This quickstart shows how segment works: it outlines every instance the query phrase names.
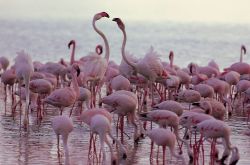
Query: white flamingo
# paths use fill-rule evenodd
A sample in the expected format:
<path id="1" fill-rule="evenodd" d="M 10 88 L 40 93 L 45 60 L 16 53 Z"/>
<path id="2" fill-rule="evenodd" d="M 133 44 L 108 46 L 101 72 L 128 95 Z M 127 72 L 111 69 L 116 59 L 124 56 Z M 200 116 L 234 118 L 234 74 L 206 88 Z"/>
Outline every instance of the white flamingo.
<path id="1" fill-rule="evenodd" d="M 23 122 L 24 126 L 24 127 L 26 130 L 29 124 L 29 115 L 28 117 L 29 111 L 29 102 L 30 98 L 29 89 L 29 84 L 30 78 L 32 74 L 34 71 L 34 69 L 31 57 L 26 53 L 23 51 L 20 52 L 17 52 L 17 56 L 18 55 L 15 59 L 15 65 L 14 65 L 17 78 L 19 81 L 19 85 L 21 88 L 21 81 L 24 80 L 25 86 L 26 101 L 25 110 L 25 114 Z"/>

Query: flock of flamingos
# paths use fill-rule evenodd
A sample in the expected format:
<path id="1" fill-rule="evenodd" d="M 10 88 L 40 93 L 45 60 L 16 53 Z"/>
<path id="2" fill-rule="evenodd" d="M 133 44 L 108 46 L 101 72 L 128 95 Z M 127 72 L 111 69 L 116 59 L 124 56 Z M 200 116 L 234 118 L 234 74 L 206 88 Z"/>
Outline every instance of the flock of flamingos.
<path id="1" fill-rule="evenodd" d="M 95 51 L 78 60 L 74 59 L 76 42 L 72 40 L 67 46 L 72 49 L 70 62 L 62 59 L 58 62 L 48 62 L 44 64 L 37 61 L 32 61 L 31 57 L 24 51 L 18 52 L 13 66 L 8 68 L 9 62 L 7 58 L 1 56 L 0 61 L 2 70 L 1 80 L 4 85 L 5 95 L 5 103 L 9 93 L 11 107 L 10 111 L 5 105 L 5 113 L 11 113 L 14 119 L 17 109 L 21 112 L 22 100 L 26 102 L 24 114 L 20 113 L 20 127 L 26 132 L 29 128 L 29 115 L 31 111 L 37 113 L 37 120 L 42 121 L 47 105 L 52 105 L 60 110 L 60 115 L 53 118 L 51 125 L 57 137 L 59 151 L 59 135 L 62 139 L 65 157 L 65 164 L 69 164 L 69 149 L 67 145 L 67 138 L 73 130 L 73 123 L 70 117 L 75 108 L 80 111 L 78 119 L 89 126 L 91 132 L 90 147 L 98 136 L 100 144 L 99 162 L 103 164 L 120 164 L 129 157 L 123 139 L 130 135 L 124 129 L 124 122 L 134 127 L 133 136 L 135 145 L 144 138 L 151 138 L 152 144 L 162 147 L 162 165 L 166 162 L 165 149 L 169 148 L 171 154 L 184 164 L 201 164 L 199 160 L 204 156 L 204 150 L 210 152 L 210 163 L 236 165 L 240 157 L 239 149 L 230 142 L 230 127 L 223 121 L 225 117 L 229 117 L 234 113 L 241 111 L 247 116 L 249 114 L 250 86 L 250 65 L 242 61 L 242 57 L 246 52 L 245 45 L 241 47 L 240 61 L 235 63 L 221 71 L 215 61 L 211 61 L 204 67 L 191 62 L 186 68 L 181 68 L 173 64 L 174 54 L 171 50 L 169 57 L 169 63 L 161 61 L 158 54 L 152 47 L 142 59 L 137 59 L 129 55 L 125 49 L 127 37 L 124 24 L 120 18 L 113 19 L 122 33 L 123 37 L 121 52 L 122 58 L 120 66 L 109 59 L 109 46 L 108 41 L 103 32 L 96 27 L 96 22 L 109 16 L 105 11 L 94 15 L 92 24 L 94 29 L 104 40 L 104 53 L 102 46 L 98 45 Z M 63 115 L 65 106 L 71 108 L 70 116 Z M 114 126 L 121 135 L 115 137 L 111 131 Z M 204 148 L 204 140 L 211 144 L 211 148 Z M 105 150 L 105 144 L 110 150 L 108 160 Z M 216 145 L 222 145 L 224 149 L 221 154 Z M 112 120 L 115 116 L 117 123 Z"/>

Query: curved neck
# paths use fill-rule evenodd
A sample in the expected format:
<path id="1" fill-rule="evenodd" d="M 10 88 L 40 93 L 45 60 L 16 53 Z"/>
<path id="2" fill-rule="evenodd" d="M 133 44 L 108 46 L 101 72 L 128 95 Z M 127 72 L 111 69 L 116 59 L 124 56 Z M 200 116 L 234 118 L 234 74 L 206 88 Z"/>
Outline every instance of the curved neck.
<path id="1" fill-rule="evenodd" d="M 136 64 L 128 60 L 125 54 L 125 47 L 127 38 L 125 30 L 122 30 L 123 34 L 124 38 L 123 36 L 123 41 L 121 50 L 122 52 L 122 56 L 124 60 L 127 64 L 133 68 L 133 71 L 134 69 L 137 73 L 137 69 Z"/>
<path id="2" fill-rule="evenodd" d="M 103 38 L 105 47 L 105 58 L 107 61 L 108 63 L 109 59 L 109 53 L 110 55 L 109 45 L 107 39 L 104 34 L 103 32 L 102 32 L 98 29 L 97 28 L 95 24 L 96 20 L 94 18 L 92 24 L 95 31 Z"/>
<path id="3" fill-rule="evenodd" d="M 70 65 L 72 65 L 75 61 L 75 57 L 74 59 L 75 53 L 75 43 L 73 41 L 73 44 L 72 42 L 73 46 L 71 54 Z"/>
<path id="4" fill-rule="evenodd" d="M 174 126 L 174 133 L 176 136 L 177 140 L 181 141 L 182 142 L 186 145 L 187 150 L 190 160 L 194 159 L 193 158 L 193 153 L 190 148 L 189 143 L 188 144 L 187 140 L 185 140 L 181 138 L 180 139 L 179 133 L 179 129 L 177 125 L 175 128 Z"/>

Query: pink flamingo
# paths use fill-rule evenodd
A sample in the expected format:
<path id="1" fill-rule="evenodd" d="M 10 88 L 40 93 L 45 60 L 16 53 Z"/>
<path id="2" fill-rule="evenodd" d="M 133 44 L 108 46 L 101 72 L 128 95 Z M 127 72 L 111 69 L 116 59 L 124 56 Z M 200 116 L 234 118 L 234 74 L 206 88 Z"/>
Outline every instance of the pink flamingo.
<path id="1" fill-rule="evenodd" d="M 200 132 L 202 137 L 203 137 L 206 139 L 212 138 L 213 139 L 222 138 L 223 143 L 224 147 L 224 151 L 221 160 L 220 160 L 223 165 L 225 160 L 230 154 L 231 153 L 229 152 L 234 150 L 234 152 L 232 152 L 232 158 L 234 159 L 231 159 L 229 164 L 235 164 L 237 163 L 239 159 L 239 155 L 237 147 L 231 145 L 230 138 L 230 128 L 222 121 L 214 119 L 210 119 L 199 123 L 196 127 Z"/>
<path id="2" fill-rule="evenodd" d="M 77 71 L 77 77 L 80 73 L 80 70 L 78 66 L 78 65 L 74 64 L 76 65 L 72 65 L 71 71 L 72 79 L 72 83 L 73 87 L 68 87 L 57 89 L 54 91 L 48 96 L 44 99 L 44 102 L 60 108 L 61 114 L 62 115 L 63 108 L 66 107 L 73 105 L 79 96 L 79 89 L 75 74 L 75 71 Z"/>
<path id="3" fill-rule="evenodd" d="M 217 94 L 216 97 L 219 100 L 223 100 L 223 97 L 225 97 L 229 94 L 230 90 L 230 85 L 226 82 L 214 77 L 213 77 L 211 78 L 210 78 L 204 82 L 206 84 L 211 86 L 212 87 L 213 87 L 215 93 Z"/>
<path id="4" fill-rule="evenodd" d="M 230 72 L 225 72 L 223 75 L 223 76 L 225 80 L 230 86 L 230 95 L 231 99 L 233 98 L 234 90 L 235 90 L 235 86 L 240 80 L 240 74 L 238 72 L 232 71 L 228 71 Z"/>
<path id="5" fill-rule="evenodd" d="M 52 85 L 48 80 L 44 79 L 34 79 L 36 80 L 31 80 L 30 83 L 30 90 L 35 93 L 38 93 L 37 104 L 38 102 L 37 113 L 37 117 L 40 119 L 42 119 L 43 115 L 43 110 L 44 110 L 41 106 L 41 98 L 42 100 L 45 96 L 50 94 L 52 90 L 53 86 Z"/>
<path id="6" fill-rule="evenodd" d="M 26 53 L 23 51 L 20 52 L 17 52 L 17 56 L 18 55 L 15 59 L 15 63 L 14 68 L 15 66 L 15 71 L 17 78 L 19 81 L 19 89 L 21 86 L 21 80 L 24 80 L 25 86 L 26 101 L 25 110 L 25 114 L 23 122 L 24 126 L 24 127 L 26 130 L 29 124 L 29 115 L 28 117 L 29 111 L 29 102 L 30 98 L 29 89 L 29 84 L 30 78 L 32 74 L 34 71 L 32 60 L 30 56 Z"/>
<path id="7" fill-rule="evenodd" d="M 16 76 L 14 68 L 12 68 L 5 70 L 1 75 L 1 80 L 4 85 L 4 92 L 5 98 L 4 96 L 5 108 L 5 113 L 6 115 L 6 111 L 7 95 L 7 87 L 8 85 L 11 89 L 12 101 L 12 107 L 14 103 L 14 98 L 13 87 L 15 83 L 16 79 Z"/>
<path id="8" fill-rule="evenodd" d="M 52 119 L 52 127 L 57 136 L 57 143 L 58 153 L 58 157 L 60 156 L 59 143 L 59 135 L 61 135 L 63 141 L 63 145 L 65 154 L 65 164 L 69 164 L 69 151 L 67 143 L 69 134 L 72 132 L 73 128 L 73 123 L 71 119 L 69 117 L 65 116 L 56 116 L 56 117 Z"/>
<path id="9" fill-rule="evenodd" d="M 112 164 L 116 164 L 116 158 L 114 155 L 113 149 L 107 138 L 107 135 L 117 143 L 120 148 L 120 152 L 122 156 L 122 159 L 126 159 L 127 157 L 126 151 L 124 147 L 119 140 L 116 139 L 111 133 L 112 128 L 111 127 L 112 117 L 110 113 L 106 110 L 101 108 L 95 108 L 84 111 L 83 113 L 82 113 L 79 119 L 88 125 L 89 125 L 90 128 L 92 132 L 98 134 L 100 138 L 101 150 L 101 151 L 103 155 L 103 160 L 104 164 L 106 160 L 106 155 L 104 149 L 104 142 L 108 145 L 111 153 L 111 160 Z M 92 140 L 92 135 L 91 138 Z"/>
<path id="10" fill-rule="evenodd" d="M 50 73 L 56 76 L 57 80 L 57 84 L 59 85 L 60 84 L 59 82 L 59 78 L 60 76 L 63 81 L 66 81 L 65 78 L 65 76 L 67 71 L 66 66 L 63 65 L 59 63 L 51 62 L 47 62 L 47 63 L 41 66 L 38 70 L 39 72 L 43 72 Z"/>
<path id="11" fill-rule="evenodd" d="M 201 97 L 206 98 L 213 98 L 214 96 L 214 90 L 210 85 L 204 84 L 198 84 L 193 87 L 194 90 L 199 92 L 201 96 Z"/>
<path id="12" fill-rule="evenodd" d="M 83 104 L 84 102 L 88 110 L 89 108 L 90 110 L 91 93 L 89 89 L 81 87 L 79 87 L 79 91 L 80 91 L 78 99 L 79 103 L 78 105 L 80 108 L 80 113 L 82 113 L 83 108 Z"/>
<path id="13" fill-rule="evenodd" d="M 121 117 L 121 128 L 123 129 L 123 117 L 127 115 L 133 125 L 135 130 L 134 137 L 135 142 L 138 142 L 140 135 L 140 133 L 141 132 L 142 132 L 142 128 L 140 127 L 141 131 L 140 131 L 139 133 L 138 127 L 135 121 L 135 120 L 139 121 L 138 118 L 136 114 L 136 110 L 138 102 L 137 100 L 137 96 L 132 92 L 123 90 L 120 90 L 115 92 L 110 95 L 103 97 L 101 101 L 103 103 L 111 106 L 112 107 L 112 111 L 117 114 Z M 123 130 L 121 131 L 122 135 L 123 135 Z M 123 140 L 123 136 L 122 137 L 122 142 Z M 141 127 L 140 121 L 139 123 Z"/>
<path id="14" fill-rule="evenodd" d="M 173 64 L 174 58 L 174 52 L 172 51 L 170 51 L 169 56 L 169 64 L 165 62 L 163 62 L 164 67 L 167 71 L 168 73 L 172 75 L 176 75 L 177 73 L 176 74 L 176 69 L 179 69 L 179 67 Z"/>
<path id="15" fill-rule="evenodd" d="M 101 87 L 99 82 L 102 80 L 107 69 L 109 58 L 110 51 L 109 50 L 109 45 L 106 37 L 103 32 L 99 30 L 96 26 L 96 21 L 101 19 L 101 18 L 105 17 L 109 18 L 109 15 L 105 12 L 100 12 L 102 13 L 97 13 L 93 18 L 92 24 L 95 31 L 101 36 L 104 41 L 105 49 L 105 57 L 103 58 L 98 54 L 91 54 L 87 56 L 86 56 L 81 60 L 83 63 L 84 64 L 80 66 L 86 77 L 87 81 L 90 81 L 91 85 L 90 84 L 91 88 L 92 98 L 92 104 L 90 104 L 95 106 L 96 96 L 96 91 L 99 91 L 99 87 L 100 89 Z"/>
<path id="16" fill-rule="evenodd" d="M 113 78 L 112 79 L 110 83 L 111 89 L 116 90 L 114 91 L 121 90 L 129 90 L 130 86 L 130 81 L 128 79 L 121 75 L 119 75 Z"/>
<path id="17" fill-rule="evenodd" d="M 177 94 L 178 96 L 177 95 L 178 100 L 184 102 L 189 103 L 189 108 L 190 110 L 191 103 L 197 102 L 200 101 L 201 97 L 200 93 L 194 90 L 189 89 L 187 90 L 181 91 Z"/>
<path id="18" fill-rule="evenodd" d="M 150 51 L 146 54 L 144 58 L 136 63 L 132 63 L 134 62 L 128 60 L 125 54 L 125 47 L 127 38 L 126 34 L 125 27 L 124 23 L 122 22 L 120 18 L 114 18 L 113 21 L 115 21 L 122 32 L 123 34 L 122 52 L 122 56 L 126 63 L 131 66 L 136 73 L 138 72 L 138 73 L 142 74 L 145 78 L 149 80 L 150 84 L 151 91 L 152 97 L 152 105 L 154 105 L 155 104 L 153 98 L 153 83 L 159 78 L 163 78 L 163 79 L 167 77 L 167 72 L 165 71 L 163 66 L 158 56 L 151 46 L 151 48 Z"/>
<path id="19" fill-rule="evenodd" d="M 208 79 L 208 76 L 207 75 L 198 73 L 197 68 L 198 67 L 194 64 L 192 63 L 187 67 L 189 67 L 189 71 L 192 76 L 191 81 L 192 84 L 195 85 L 199 84 L 199 83 L 203 82 L 203 81 Z"/>
<path id="20" fill-rule="evenodd" d="M 175 113 L 179 116 L 183 113 L 183 109 L 184 109 L 182 105 L 178 102 L 171 100 L 166 100 L 168 101 L 164 101 L 160 103 L 153 106 L 153 108 L 160 109 L 165 109 L 171 111 Z"/>
<path id="21" fill-rule="evenodd" d="M 185 165 L 186 163 L 184 157 L 182 155 L 178 155 L 175 153 L 175 149 L 176 137 L 174 133 L 173 133 L 169 130 L 161 128 L 156 128 L 149 131 L 147 131 L 146 135 L 152 140 L 152 144 L 155 143 L 159 146 L 162 146 L 163 154 L 163 164 L 165 164 L 165 153 L 166 147 L 169 147 L 170 151 L 172 156 L 176 157 L 177 159 L 181 159 L 183 164 Z"/>
<path id="22" fill-rule="evenodd" d="M 241 47 L 240 60 L 240 62 L 233 63 L 230 67 L 226 68 L 224 68 L 224 71 L 235 71 L 242 75 L 245 74 L 249 74 L 250 72 L 250 65 L 247 63 L 243 62 L 243 54 L 246 54 L 246 48 L 243 44 Z"/>
<path id="23" fill-rule="evenodd" d="M 179 135 L 179 117 L 173 112 L 166 110 L 155 110 L 153 111 L 142 113 L 140 115 L 140 119 L 144 121 L 151 121 L 157 123 L 160 127 L 165 128 L 168 126 L 172 127 L 176 136 L 177 140 L 181 141 L 181 142 L 185 143 L 190 160 L 191 163 L 193 159 L 193 154 L 191 150 L 190 149 L 189 145 L 186 140 L 181 139 Z"/>

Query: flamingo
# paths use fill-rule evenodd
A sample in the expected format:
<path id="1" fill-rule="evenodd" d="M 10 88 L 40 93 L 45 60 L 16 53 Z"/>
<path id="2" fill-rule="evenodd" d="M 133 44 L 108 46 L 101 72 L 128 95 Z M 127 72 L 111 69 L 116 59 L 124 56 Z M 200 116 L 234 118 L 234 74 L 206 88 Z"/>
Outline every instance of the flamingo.
<path id="1" fill-rule="evenodd" d="M 43 72 L 50 73 L 56 76 L 57 80 L 57 84 L 59 85 L 59 77 L 61 77 L 61 79 L 65 81 L 65 76 L 67 71 L 66 66 L 65 66 L 60 63 L 51 62 L 47 62 L 47 63 L 41 66 L 38 70 L 39 72 Z"/>
<path id="2" fill-rule="evenodd" d="M 168 126 L 169 126 L 173 127 L 176 132 L 177 132 L 179 121 L 179 119 L 176 113 L 166 110 L 160 109 L 162 110 L 156 110 L 143 113 L 140 114 L 140 120 L 147 121 L 152 121 L 158 124 L 160 127 L 165 128 Z"/>
<path id="3" fill-rule="evenodd" d="M 200 131 L 201 135 L 202 136 L 206 139 L 211 138 L 215 139 L 220 138 L 222 138 L 223 143 L 224 147 L 224 151 L 221 160 L 220 160 L 223 165 L 225 160 L 230 154 L 230 151 L 236 150 L 233 152 L 232 153 L 232 158 L 234 159 L 231 159 L 229 164 L 235 164 L 237 163 L 239 159 L 239 155 L 237 147 L 231 145 L 230 138 L 230 128 L 222 121 L 214 119 L 210 119 L 201 122 L 196 125 L 195 128 L 196 128 Z"/>
<path id="4" fill-rule="evenodd" d="M 57 140 L 58 156 L 60 156 L 59 147 L 59 135 L 61 135 L 63 141 L 63 145 L 65 154 L 65 164 L 69 164 L 69 151 L 67 143 L 69 134 L 73 131 L 73 123 L 71 119 L 67 116 L 56 116 L 56 117 L 52 119 L 52 127 L 57 136 Z"/>
<path id="5" fill-rule="evenodd" d="M 138 127 L 135 121 L 136 120 L 138 120 L 136 113 L 137 104 L 138 104 L 137 100 L 137 96 L 132 92 L 123 90 L 120 90 L 115 92 L 110 95 L 103 97 L 101 101 L 103 103 L 109 105 L 113 108 L 112 111 L 122 117 L 121 124 L 122 130 L 123 128 L 123 116 L 127 115 L 130 119 L 130 120 L 133 125 L 135 130 L 134 137 L 135 142 L 139 141 L 140 133 L 138 130 Z M 142 133 L 142 128 L 140 128 L 141 130 Z M 140 127 L 141 125 L 139 121 Z M 122 132 L 123 134 L 123 129 Z"/>
<path id="6" fill-rule="evenodd" d="M 167 73 L 164 68 L 159 58 L 159 57 L 153 49 L 152 47 L 151 47 L 149 52 L 146 54 L 144 58 L 140 60 L 136 63 L 132 63 L 134 62 L 128 60 L 125 54 L 125 48 L 127 37 L 124 24 L 120 18 L 114 18 L 113 21 L 115 21 L 122 32 L 123 33 L 123 37 L 122 50 L 121 49 L 122 56 L 126 63 L 131 66 L 136 73 L 138 72 L 139 73 L 149 80 L 150 84 L 151 91 L 152 97 L 152 105 L 154 105 L 153 96 L 153 83 L 159 78 L 163 78 L 163 79 L 167 77 Z"/>
<path id="7" fill-rule="evenodd" d="M 48 80 L 44 79 L 34 79 L 36 80 L 31 80 L 30 83 L 30 90 L 35 93 L 38 93 L 38 97 L 37 102 L 38 103 L 37 112 L 38 115 L 37 115 L 41 120 L 43 116 L 43 109 L 41 107 L 41 99 L 45 97 L 43 96 L 50 94 L 52 90 L 53 86 L 52 85 Z"/>
<path id="8" fill-rule="evenodd" d="M 111 153 L 111 160 L 112 164 L 116 164 L 116 160 L 112 147 L 107 138 L 107 135 L 111 138 L 119 145 L 121 154 L 123 159 L 126 159 L 127 157 L 126 150 L 119 140 L 116 139 L 111 133 L 111 127 L 112 117 L 110 113 L 105 109 L 101 108 L 93 108 L 88 110 L 87 110 L 82 113 L 79 119 L 88 125 L 89 125 L 90 128 L 92 132 L 98 134 L 100 138 L 101 150 L 101 151 L 103 155 L 103 162 L 107 161 L 106 160 L 106 155 L 104 149 L 104 142 L 108 145 Z"/>
<path id="9" fill-rule="evenodd" d="M 17 58 L 16 56 L 15 61 L 14 68 L 15 66 L 15 71 L 17 78 L 19 81 L 19 87 L 21 87 L 21 81 L 24 80 L 25 86 L 26 101 L 25 108 L 25 114 L 23 122 L 24 126 L 24 129 L 28 129 L 27 128 L 29 124 L 29 115 L 28 117 L 29 111 L 29 102 L 30 98 L 29 89 L 29 84 L 30 78 L 33 72 L 34 72 L 34 68 L 33 65 L 32 60 L 29 54 L 28 54 L 22 50 L 23 51 L 17 52 Z"/>
<path id="10" fill-rule="evenodd" d="M 44 99 L 44 102 L 60 108 L 61 112 L 61 116 L 62 115 L 62 111 L 64 107 L 67 107 L 73 105 L 79 96 L 79 89 L 75 75 L 75 71 L 77 71 L 77 77 L 80 73 L 80 70 L 77 64 L 73 64 L 71 68 L 72 82 L 73 87 L 68 87 L 57 89 L 54 91 L 48 96 Z"/>
<path id="11" fill-rule="evenodd" d="M 198 73 L 197 68 L 197 66 L 195 64 L 191 63 L 190 65 L 189 63 L 188 69 L 189 67 L 189 72 L 190 72 L 192 76 L 191 80 L 191 84 L 196 85 L 202 82 L 203 82 L 203 81 L 208 79 L 208 76 L 207 75 Z"/>
<path id="12" fill-rule="evenodd" d="M 192 162 L 193 158 L 193 154 L 186 140 L 181 139 L 179 135 L 179 117 L 173 112 L 167 110 L 163 110 L 163 109 L 161 110 L 156 110 L 148 112 L 142 113 L 140 115 L 140 119 L 144 121 L 151 121 L 157 123 L 161 128 L 165 128 L 168 126 L 172 127 L 176 136 L 177 140 L 179 140 L 186 144 L 188 154 L 190 159 L 190 162 Z"/>
<path id="13" fill-rule="evenodd" d="M 101 18 L 105 17 L 109 18 L 109 15 L 105 12 L 100 12 L 102 13 L 97 13 L 93 18 L 92 25 L 95 31 L 101 36 L 104 41 L 105 49 L 105 57 L 103 58 L 97 54 L 91 54 L 82 58 L 81 60 L 83 63 L 84 64 L 80 65 L 81 69 L 81 71 L 83 71 L 86 77 L 87 81 L 90 81 L 91 83 L 92 103 L 91 105 L 94 105 L 95 107 L 96 91 L 99 91 L 99 88 L 101 88 L 101 84 L 100 82 L 103 78 L 107 69 L 109 58 L 109 54 L 110 54 L 108 41 L 106 37 L 103 32 L 99 30 L 96 26 L 96 21 L 101 19 Z M 97 88 L 97 89 L 95 88 L 96 86 Z"/>
<path id="14" fill-rule="evenodd" d="M 81 104 L 85 103 L 88 110 L 89 109 L 90 109 L 91 93 L 89 89 L 81 87 L 79 87 L 79 91 L 80 91 L 78 100 L 79 102 L 78 106 L 80 107 L 80 113 L 82 113 L 82 109 L 83 105 Z"/>
<path id="15" fill-rule="evenodd" d="M 241 47 L 240 56 L 240 62 L 233 63 L 230 67 L 226 68 L 224 68 L 224 71 L 235 71 L 239 73 L 241 75 L 245 74 L 249 74 L 250 72 L 250 65 L 247 63 L 243 62 L 243 54 L 246 54 L 246 48 L 243 44 Z"/>
<path id="16" fill-rule="evenodd" d="M 217 70 L 218 69 L 210 66 L 198 66 L 197 64 L 193 64 L 196 68 L 197 69 L 197 73 L 206 75 L 209 79 L 210 78 L 214 75 L 214 76 L 218 76 L 219 75 L 219 71 Z"/>
<path id="17" fill-rule="evenodd" d="M 198 84 L 193 87 L 194 90 L 199 92 L 201 96 L 201 97 L 206 98 L 213 98 L 214 96 L 214 90 L 210 85 L 204 84 Z"/>
<path id="18" fill-rule="evenodd" d="M 179 67 L 173 64 L 174 58 L 174 52 L 172 51 L 170 51 L 169 56 L 169 65 L 167 62 L 163 62 L 164 67 L 167 71 L 168 73 L 172 75 L 176 75 L 177 73 L 176 74 L 176 69 L 179 69 Z"/>
<path id="19" fill-rule="evenodd" d="M 230 95 L 231 99 L 232 99 L 235 86 L 240 80 L 240 74 L 237 72 L 233 71 L 229 71 L 229 72 L 224 73 L 224 78 L 226 82 L 230 85 Z"/>
<path id="20" fill-rule="evenodd" d="M 162 146 L 163 152 L 163 164 L 165 164 L 165 153 L 166 147 L 169 147 L 170 151 L 172 156 L 176 157 L 177 159 L 181 159 L 183 164 L 185 165 L 186 164 L 185 160 L 182 155 L 178 155 L 175 153 L 175 149 L 176 137 L 174 133 L 173 133 L 169 130 L 162 128 L 156 128 L 149 131 L 148 130 L 146 134 L 152 141 L 152 143 L 156 143 L 158 146 Z"/>
<path id="21" fill-rule="evenodd" d="M 119 90 L 129 90 L 130 86 L 130 81 L 128 79 L 121 75 L 119 75 L 113 78 L 112 79 L 110 83 L 111 88 L 116 91 Z"/>
<path id="22" fill-rule="evenodd" d="M 219 95 L 216 96 L 218 96 L 217 98 L 221 100 L 224 99 L 222 98 L 227 96 L 228 93 L 229 95 L 230 89 L 230 85 L 226 82 L 214 77 L 213 77 L 211 78 L 210 78 L 204 82 L 206 84 L 211 86 L 212 87 L 213 87 L 215 93 Z"/>
<path id="23" fill-rule="evenodd" d="M 182 105 L 178 102 L 171 100 L 166 100 L 168 101 L 164 101 L 160 103 L 153 106 L 153 108 L 158 109 L 165 109 L 171 111 L 175 113 L 179 116 L 183 113 L 183 109 L 184 109 Z"/>
<path id="24" fill-rule="evenodd" d="M 4 85 L 4 92 L 5 98 L 4 96 L 5 104 L 5 113 L 6 115 L 6 111 L 7 95 L 7 84 L 11 89 L 12 101 L 12 105 L 13 107 L 14 99 L 13 87 L 14 85 L 16 80 L 16 76 L 14 68 L 11 68 L 6 70 L 2 73 L 1 78 L 1 80 Z"/>
<path id="25" fill-rule="evenodd" d="M 191 103 L 197 102 L 200 101 L 201 97 L 200 93 L 194 90 L 189 89 L 187 90 L 181 91 L 177 94 L 178 96 L 178 100 L 184 102 L 189 103 L 189 108 L 190 110 Z"/>

